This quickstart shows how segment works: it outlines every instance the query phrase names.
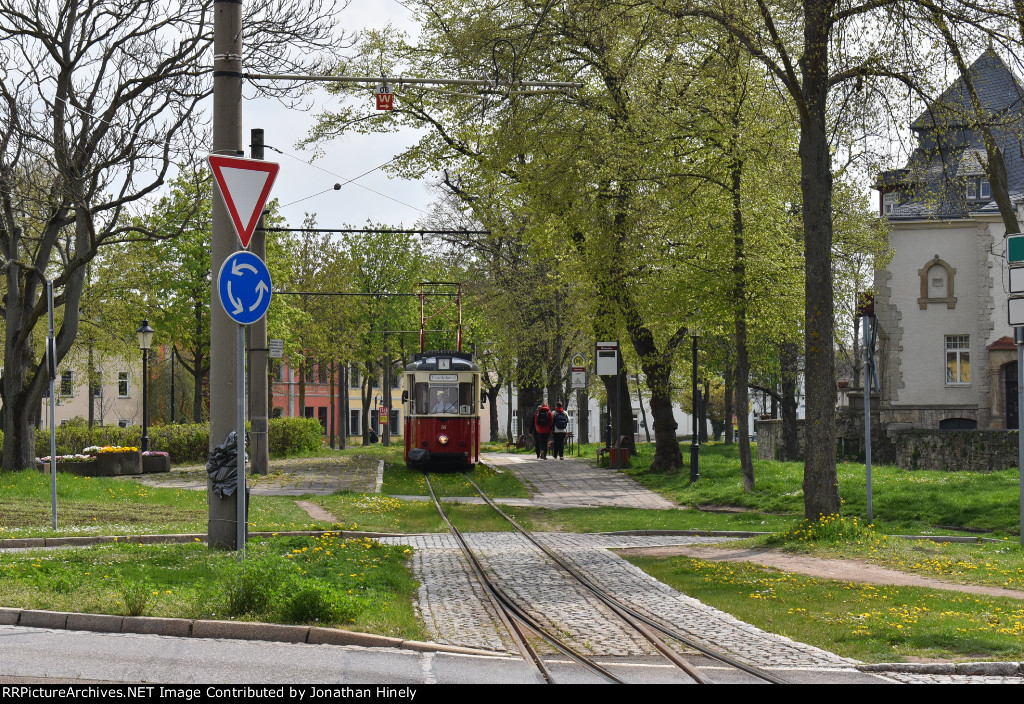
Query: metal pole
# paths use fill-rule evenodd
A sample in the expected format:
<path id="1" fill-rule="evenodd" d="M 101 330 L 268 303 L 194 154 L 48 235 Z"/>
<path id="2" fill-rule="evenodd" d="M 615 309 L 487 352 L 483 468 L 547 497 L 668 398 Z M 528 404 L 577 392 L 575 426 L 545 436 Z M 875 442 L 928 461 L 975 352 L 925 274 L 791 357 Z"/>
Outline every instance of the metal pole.
<path id="1" fill-rule="evenodd" d="M 236 423 L 237 450 L 236 471 L 238 482 L 238 486 L 236 506 L 237 513 L 236 524 L 236 549 L 239 553 L 240 557 L 244 557 L 247 530 L 246 515 L 246 439 L 245 422 L 246 415 L 245 392 L 245 326 L 240 324 L 237 327 L 237 365 L 236 369 L 239 386 Z"/>
<path id="2" fill-rule="evenodd" d="M 242 3 L 235 0 L 214 0 L 213 111 L 212 153 L 235 156 L 240 154 L 242 142 Z M 225 440 L 235 423 L 232 419 L 239 384 L 232 346 L 235 325 L 221 305 L 215 302 L 211 305 L 210 380 L 210 451 Z M 212 485 L 208 482 L 208 545 L 232 550 L 237 547 L 236 504 L 238 494 L 223 500 L 211 491 Z M 212 226 L 211 271 L 218 272 L 226 259 L 237 249 L 237 241 L 228 212 L 221 198 L 212 197 Z M 211 301 L 219 301 L 216 277 L 211 277 Z"/>
<path id="3" fill-rule="evenodd" d="M 143 391 L 142 426 L 141 451 L 146 453 L 149 449 L 148 424 L 148 359 L 149 349 L 142 349 L 142 361 Z"/>
<path id="4" fill-rule="evenodd" d="M 872 472 L 871 449 L 871 421 L 870 412 L 871 404 L 870 399 L 872 383 L 871 372 L 870 332 L 871 316 L 864 315 L 862 318 L 863 334 L 864 382 L 865 444 L 866 483 L 867 493 L 867 517 L 869 521 L 873 521 Z"/>
<path id="5" fill-rule="evenodd" d="M 1020 476 L 1019 486 L 1020 535 L 1021 544 L 1024 545 L 1024 433 L 1021 429 L 1021 420 L 1024 416 L 1024 374 L 1024 327 L 1014 327 L 1017 350 L 1018 418 L 1018 467 Z"/>
<path id="6" fill-rule="evenodd" d="M 249 327 L 250 347 L 249 381 L 250 413 L 252 432 L 252 465 L 254 474 L 265 475 L 269 473 L 268 420 L 268 340 L 267 317 L 263 316 Z M 249 249 L 262 260 L 266 262 L 266 232 L 262 228 L 265 222 L 262 212 L 256 229 L 252 236 Z M 260 160 L 264 159 L 264 131 L 260 129 L 251 129 L 251 158 Z"/>
<path id="7" fill-rule="evenodd" d="M 384 343 L 384 360 L 383 381 L 384 385 L 383 394 L 386 406 L 385 420 L 382 426 L 382 446 L 386 447 L 390 446 L 390 409 L 393 401 L 391 390 L 391 364 L 390 355 L 388 349 L 387 334 L 385 333 L 383 337 Z M 378 420 L 381 416 L 378 412 Z"/>
<path id="8" fill-rule="evenodd" d="M 615 378 L 615 431 L 616 435 L 614 444 L 616 457 L 615 468 L 621 468 L 621 385 L 622 379 L 621 360 L 620 358 L 618 372 Z"/>
<path id="9" fill-rule="evenodd" d="M 50 461 L 49 465 L 51 480 L 52 529 L 57 530 L 57 496 L 56 475 L 57 469 L 55 427 L 55 373 L 51 373 L 49 383 L 50 400 L 49 407 L 50 441 Z M 49 338 L 48 353 L 54 353 L 56 348 L 54 337 L 54 294 L 52 281 L 48 280 L 46 284 L 46 289 L 48 312 L 48 332 Z M 48 367 L 50 372 L 56 372 L 56 359 L 54 355 L 54 359 L 48 359 Z"/>
<path id="10" fill-rule="evenodd" d="M 699 480 L 699 450 L 700 446 L 698 432 L 699 404 L 698 381 L 698 335 L 692 335 L 692 394 L 693 416 L 693 430 L 690 449 L 690 483 L 694 483 Z"/>
<path id="11" fill-rule="evenodd" d="M 175 422 L 175 368 L 176 346 L 172 344 L 171 359 L 171 397 L 170 422 L 173 426 Z"/>

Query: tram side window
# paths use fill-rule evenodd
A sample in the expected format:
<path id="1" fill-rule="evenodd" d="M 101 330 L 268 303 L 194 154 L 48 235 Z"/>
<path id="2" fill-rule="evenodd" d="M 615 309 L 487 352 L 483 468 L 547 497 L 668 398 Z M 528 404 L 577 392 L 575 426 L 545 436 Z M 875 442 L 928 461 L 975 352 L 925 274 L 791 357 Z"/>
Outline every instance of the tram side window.
<path id="1" fill-rule="evenodd" d="M 425 382 L 419 382 L 415 384 L 414 401 L 414 412 L 418 415 L 424 415 L 429 413 L 429 385 Z"/>
<path id="2" fill-rule="evenodd" d="M 459 395 L 460 413 L 464 413 L 473 414 L 475 407 L 475 384 L 471 382 L 464 382 L 459 384 Z"/>

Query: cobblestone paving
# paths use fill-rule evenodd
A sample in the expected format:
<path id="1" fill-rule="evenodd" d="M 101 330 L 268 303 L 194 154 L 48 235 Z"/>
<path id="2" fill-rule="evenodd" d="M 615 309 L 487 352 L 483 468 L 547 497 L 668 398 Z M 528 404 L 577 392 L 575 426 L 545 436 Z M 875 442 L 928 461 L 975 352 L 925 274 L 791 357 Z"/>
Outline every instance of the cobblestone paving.
<path id="1" fill-rule="evenodd" d="M 758 629 L 666 587 L 611 552 L 608 548 L 719 542 L 720 538 L 680 538 L 676 536 L 603 536 L 541 533 L 537 536 L 595 582 L 602 585 L 639 610 L 656 616 L 706 644 L 758 666 L 851 668 L 856 662 Z M 588 596 L 538 550 L 523 539 L 508 533 L 483 533 L 466 536 L 473 548 L 480 551 L 481 560 L 511 598 L 528 603 L 533 614 L 569 639 L 582 652 L 595 655 L 638 656 L 654 654 L 653 648 L 618 622 L 600 603 Z M 417 550 L 414 566 L 421 583 L 419 607 L 432 641 L 508 652 L 511 646 L 451 537 L 434 535 L 386 540 L 414 545 Z"/>
<path id="2" fill-rule="evenodd" d="M 541 460 L 532 455 L 505 453 L 488 453 L 482 457 L 486 463 L 510 469 L 530 489 L 533 504 L 556 508 L 578 506 L 613 506 L 648 509 L 674 509 L 678 507 L 670 501 L 651 491 L 616 470 L 598 467 L 586 461 L 569 458 L 562 460 L 553 459 Z"/>

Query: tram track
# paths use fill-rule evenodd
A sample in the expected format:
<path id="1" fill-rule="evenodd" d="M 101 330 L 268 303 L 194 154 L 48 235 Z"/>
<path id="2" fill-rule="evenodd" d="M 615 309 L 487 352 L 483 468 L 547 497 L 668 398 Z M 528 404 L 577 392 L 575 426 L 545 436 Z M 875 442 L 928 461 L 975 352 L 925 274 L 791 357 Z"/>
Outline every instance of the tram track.
<path id="1" fill-rule="evenodd" d="M 524 538 L 584 590 L 647 642 L 673 666 L 697 683 L 711 683 L 710 678 L 671 646 L 671 641 L 675 641 L 715 661 L 769 683 L 786 683 L 777 677 L 710 648 L 663 623 L 626 605 L 581 573 L 514 520 L 492 501 L 468 475 L 463 474 L 486 503 L 505 520 Z M 626 683 L 592 658 L 582 654 L 547 629 L 520 604 L 510 597 L 488 575 L 476 554 L 445 512 L 426 473 L 428 489 L 437 510 L 447 525 L 474 572 L 527 662 L 534 667 L 538 680 L 551 683 L 555 681 L 541 656 L 529 640 L 528 633 L 534 634 L 584 667 L 612 682 Z"/>

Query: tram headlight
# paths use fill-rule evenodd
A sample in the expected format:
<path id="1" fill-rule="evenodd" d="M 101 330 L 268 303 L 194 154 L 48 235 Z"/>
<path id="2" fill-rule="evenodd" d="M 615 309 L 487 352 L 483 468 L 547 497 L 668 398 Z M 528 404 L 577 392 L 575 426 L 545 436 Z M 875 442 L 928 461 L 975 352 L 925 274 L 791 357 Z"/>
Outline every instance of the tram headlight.
<path id="1" fill-rule="evenodd" d="M 442 434 L 438 436 L 438 440 L 441 445 L 445 445 L 448 443 L 449 439 L 447 435 Z"/>

